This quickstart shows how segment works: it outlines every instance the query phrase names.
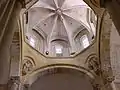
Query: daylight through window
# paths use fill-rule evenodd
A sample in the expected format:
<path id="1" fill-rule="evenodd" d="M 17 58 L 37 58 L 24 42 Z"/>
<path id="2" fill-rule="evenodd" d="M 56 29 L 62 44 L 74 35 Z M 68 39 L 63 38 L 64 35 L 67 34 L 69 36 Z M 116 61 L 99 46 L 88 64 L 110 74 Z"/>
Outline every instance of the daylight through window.
<path id="1" fill-rule="evenodd" d="M 89 41 L 87 35 L 83 35 L 85 36 L 82 36 L 81 40 L 82 38 L 82 41 L 83 47 L 86 48 L 89 46 Z"/>

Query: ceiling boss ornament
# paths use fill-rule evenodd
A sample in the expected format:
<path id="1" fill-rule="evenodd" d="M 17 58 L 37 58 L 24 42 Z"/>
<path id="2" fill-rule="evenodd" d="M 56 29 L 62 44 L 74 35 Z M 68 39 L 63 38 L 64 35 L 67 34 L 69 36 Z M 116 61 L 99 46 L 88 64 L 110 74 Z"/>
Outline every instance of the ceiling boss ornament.
<path id="1" fill-rule="evenodd" d="M 62 15 L 62 10 L 59 8 L 58 7 L 55 11 L 56 14 L 60 16 Z"/>

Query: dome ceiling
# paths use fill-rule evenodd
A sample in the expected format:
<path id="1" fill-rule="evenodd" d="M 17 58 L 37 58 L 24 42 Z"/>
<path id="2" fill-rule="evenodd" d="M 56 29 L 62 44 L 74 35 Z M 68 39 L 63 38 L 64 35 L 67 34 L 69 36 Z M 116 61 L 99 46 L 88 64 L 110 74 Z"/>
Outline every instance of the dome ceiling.
<path id="1" fill-rule="evenodd" d="M 40 32 L 44 33 L 44 36 L 45 34 L 47 38 L 47 42 L 50 43 L 51 41 L 52 40 L 66 38 L 65 40 L 68 40 L 72 49 L 74 49 L 75 45 L 73 39 L 74 34 L 79 31 L 85 28 L 88 30 L 90 30 L 90 27 L 87 21 L 87 10 L 89 7 L 83 2 L 85 1 L 79 0 L 40 0 L 34 4 L 28 11 L 28 17 L 29 23 L 28 21 L 29 28 L 27 29 L 31 30 L 34 29 Z"/>

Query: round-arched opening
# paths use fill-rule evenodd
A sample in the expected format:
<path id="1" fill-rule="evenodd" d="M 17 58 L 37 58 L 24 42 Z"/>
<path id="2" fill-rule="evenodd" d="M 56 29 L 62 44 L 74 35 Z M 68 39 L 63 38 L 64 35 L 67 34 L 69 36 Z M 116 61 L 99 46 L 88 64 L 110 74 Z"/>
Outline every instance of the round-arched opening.
<path id="1" fill-rule="evenodd" d="M 85 75 L 76 75 L 72 73 L 67 73 L 63 72 L 65 73 L 59 73 L 48 75 L 43 76 L 41 77 L 31 85 L 31 90 L 93 90 L 93 88 L 91 84 L 84 76 Z"/>
<path id="2" fill-rule="evenodd" d="M 82 68 L 80 68 L 68 65 L 69 66 L 61 65 L 53 65 L 55 66 L 50 65 L 50 66 L 43 68 L 44 69 L 40 71 L 38 70 L 34 72 L 33 71 L 33 76 L 32 73 L 30 77 L 28 77 L 28 79 L 24 82 L 30 85 L 29 86 L 30 90 L 62 90 L 60 89 L 67 90 L 94 90 L 94 85 L 93 87 L 94 80 L 94 76 L 88 71 Z"/>
<path id="3" fill-rule="evenodd" d="M 50 49 L 51 53 L 50 51 L 51 55 L 51 56 L 60 57 L 66 57 L 64 56 L 69 57 L 70 53 L 70 49 L 69 51 L 70 46 L 67 41 L 63 40 L 53 40 L 51 43 L 51 47 L 50 45 L 51 49 L 50 47 L 51 51 Z"/>

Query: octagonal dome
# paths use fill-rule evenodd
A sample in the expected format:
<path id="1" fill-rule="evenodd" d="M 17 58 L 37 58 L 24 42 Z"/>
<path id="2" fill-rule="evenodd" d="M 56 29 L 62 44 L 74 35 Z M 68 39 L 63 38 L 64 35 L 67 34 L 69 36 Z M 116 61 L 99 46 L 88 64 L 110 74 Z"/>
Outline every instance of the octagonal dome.
<path id="1" fill-rule="evenodd" d="M 89 10 L 91 10 L 83 0 L 40 0 L 34 4 L 28 11 L 28 21 L 27 25 L 28 27 L 26 31 L 28 32 L 26 33 L 32 34 L 33 29 L 35 30 L 45 38 L 47 47 L 46 45 L 45 50 L 50 52 L 51 48 L 51 42 L 55 40 L 66 40 L 69 45 L 70 52 L 76 52 L 77 48 L 76 49 L 76 44 L 74 40 L 74 36 L 78 34 L 78 33 L 84 29 L 86 29 L 91 35 L 93 29 L 90 24 L 88 20 L 88 14 Z"/>

